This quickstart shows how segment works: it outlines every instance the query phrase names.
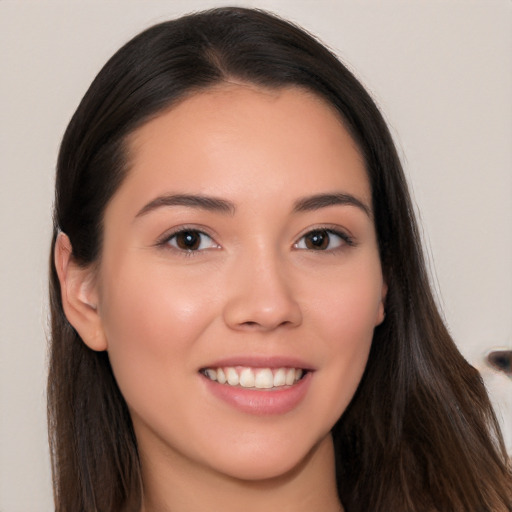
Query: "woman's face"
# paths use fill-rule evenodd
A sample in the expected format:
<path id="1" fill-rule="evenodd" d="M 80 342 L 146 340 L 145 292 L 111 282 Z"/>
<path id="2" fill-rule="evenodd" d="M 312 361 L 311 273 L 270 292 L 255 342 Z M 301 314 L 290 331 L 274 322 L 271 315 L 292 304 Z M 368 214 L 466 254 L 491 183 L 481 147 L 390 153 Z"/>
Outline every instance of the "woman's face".
<path id="1" fill-rule="evenodd" d="M 175 464 L 191 464 L 240 478 L 257 479 L 277 476 L 295 467 L 328 438 L 330 431 L 355 393 L 366 363 L 375 326 L 382 321 L 385 290 L 372 217 L 370 189 L 361 154 L 335 113 L 321 99 L 299 89 L 267 90 L 232 84 L 196 94 L 139 128 L 129 139 L 131 161 L 128 175 L 109 205 L 104 218 L 104 244 L 97 281 L 97 310 L 113 371 L 130 410 L 142 460 L 170 460 Z"/>

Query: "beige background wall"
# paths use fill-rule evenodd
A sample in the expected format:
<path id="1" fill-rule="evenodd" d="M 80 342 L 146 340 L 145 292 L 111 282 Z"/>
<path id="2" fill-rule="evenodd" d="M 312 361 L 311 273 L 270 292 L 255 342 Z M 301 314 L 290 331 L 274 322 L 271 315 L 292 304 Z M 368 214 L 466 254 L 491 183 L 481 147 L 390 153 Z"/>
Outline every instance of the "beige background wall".
<path id="1" fill-rule="evenodd" d="M 512 2 L 508 0 L 405 0 L 260 0 L 229 3 L 267 8 L 291 18 L 322 37 L 362 79 L 382 107 L 401 150 L 421 216 L 426 240 L 435 263 L 436 286 L 450 329 L 466 357 L 482 371 L 502 414 L 509 449 L 512 445 L 512 381 L 483 367 L 483 355 L 492 346 L 512 346 L 512 73 L 510 50 L 512 46 Z M 75 107 L 98 69 L 115 50 L 131 36 L 151 24 L 196 9 L 222 5 L 219 1 L 193 0 L 157 1 L 0 0 L 0 341 L 0 512 L 52 511 L 50 476 L 46 440 L 44 384 L 45 380 L 46 276 L 54 167 L 60 138 Z"/>

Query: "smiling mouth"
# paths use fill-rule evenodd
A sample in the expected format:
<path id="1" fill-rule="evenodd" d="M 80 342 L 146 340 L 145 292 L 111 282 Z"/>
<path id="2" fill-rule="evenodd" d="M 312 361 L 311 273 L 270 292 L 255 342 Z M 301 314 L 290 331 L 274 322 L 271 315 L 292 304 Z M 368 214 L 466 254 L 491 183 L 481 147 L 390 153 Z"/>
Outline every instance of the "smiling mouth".
<path id="1" fill-rule="evenodd" d="M 226 385 L 236 387 L 267 390 L 282 389 L 294 385 L 306 375 L 307 371 L 300 368 L 292 368 L 284 367 L 272 369 L 268 368 L 257 368 L 240 366 L 230 367 L 206 368 L 200 370 L 200 373 L 210 380 Z"/>

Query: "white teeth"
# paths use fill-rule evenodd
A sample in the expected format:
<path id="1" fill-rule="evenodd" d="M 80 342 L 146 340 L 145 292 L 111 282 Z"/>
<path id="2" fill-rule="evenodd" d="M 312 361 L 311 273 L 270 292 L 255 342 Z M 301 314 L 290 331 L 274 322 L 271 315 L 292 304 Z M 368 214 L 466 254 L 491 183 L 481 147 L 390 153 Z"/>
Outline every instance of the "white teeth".
<path id="1" fill-rule="evenodd" d="M 227 384 L 231 386 L 240 386 L 246 388 L 264 389 L 279 388 L 285 386 L 291 386 L 301 379 L 304 373 L 302 369 L 288 368 L 278 368 L 273 370 L 269 368 L 261 368 L 241 367 L 210 368 L 204 369 L 202 373 L 210 380 L 219 382 L 221 384 Z"/>
<path id="2" fill-rule="evenodd" d="M 255 386 L 255 379 L 254 372 L 249 368 L 244 368 L 241 373 L 240 376 L 240 385 L 243 387 L 250 388 Z"/>
<path id="3" fill-rule="evenodd" d="M 234 368 L 227 368 L 226 373 L 227 381 L 229 385 L 233 386 L 237 386 L 239 383 L 239 376 L 237 372 Z"/>
<path id="4" fill-rule="evenodd" d="M 206 376 L 211 380 L 216 381 L 217 379 L 217 373 L 215 370 L 211 369 L 206 369 L 205 372 Z"/>
<path id="5" fill-rule="evenodd" d="M 288 385 L 292 385 L 295 381 L 295 370 L 294 368 L 290 368 L 286 371 L 285 384 Z"/>
<path id="6" fill-rule="evenodd" d="M 273 387 L 273 375 L 271 369 L 263 369 L 258 372 L 255 379 L 255 388 L 269 389 Z"/>
<path id="7" fill-rule="evenodd" d="M 223 370 L 220 367 L 217 371 L 217 381 L 222 384 L 225 384 L 227 381 L 226 377 Z"/>
<path id="8" fill-rule="evenodd" d="M 273 385 L 274 387 L 283 386 L 286 384 L 286 370 L 283 368 L 279 368 L 276 372 L 273 377 Z"/>

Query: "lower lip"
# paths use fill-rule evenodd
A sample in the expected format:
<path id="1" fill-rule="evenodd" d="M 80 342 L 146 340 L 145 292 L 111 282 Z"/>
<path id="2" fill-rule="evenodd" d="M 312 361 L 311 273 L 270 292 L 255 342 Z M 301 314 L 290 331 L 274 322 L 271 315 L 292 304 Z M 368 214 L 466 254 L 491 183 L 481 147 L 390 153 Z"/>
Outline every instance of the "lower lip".
<path id="1" fill-rule="evenodd" d="M 243 412 L 258 415 L 273 415 L 284 414 L 291 411 L 300 405 L 306 394 L 310 384 L 313 372 L 309 371 L 303 378 L 293 385 L 282 389 L 272 390 L 257 390 L 223 384 L 211 380 L 204 376 L 202 376 L 209 391 L 214 395 L 230 405 Z"/>

